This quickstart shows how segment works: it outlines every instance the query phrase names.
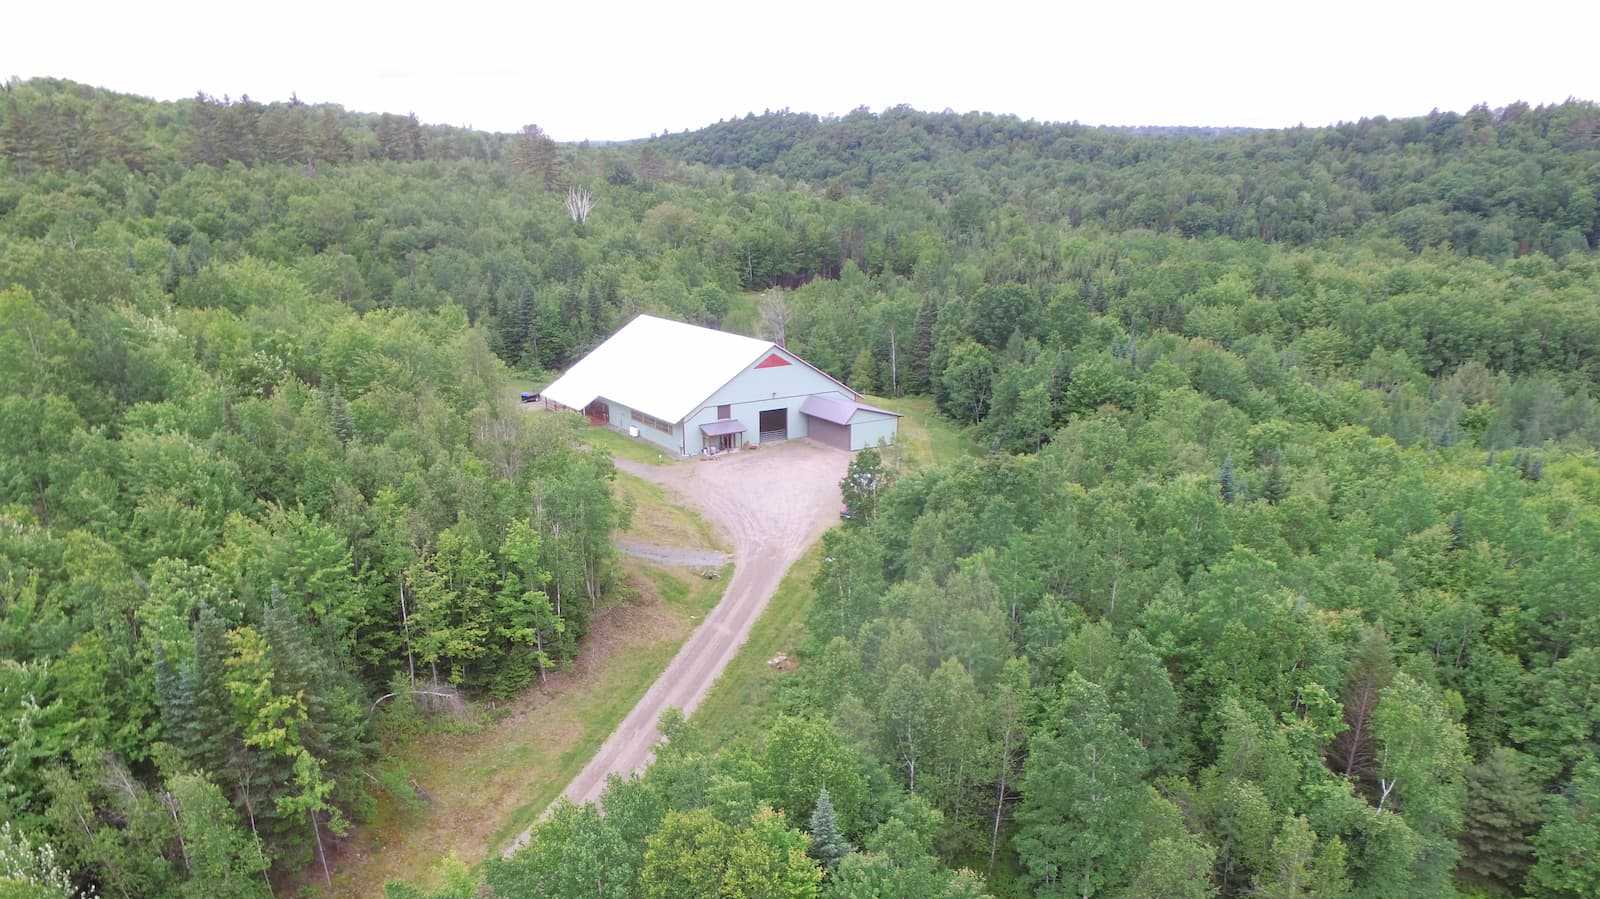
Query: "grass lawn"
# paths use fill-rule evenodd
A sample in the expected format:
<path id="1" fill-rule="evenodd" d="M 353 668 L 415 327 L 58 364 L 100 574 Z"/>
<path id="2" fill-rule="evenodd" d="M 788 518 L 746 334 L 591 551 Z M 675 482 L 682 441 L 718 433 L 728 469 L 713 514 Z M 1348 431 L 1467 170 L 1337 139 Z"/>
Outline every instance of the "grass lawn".
<path id="1" fill-rule="evenodd" d="M 909 396 L 894 398 L 867 396 L 866 400 L 871 404 L 901 414 L 898 432 L 898 446 L 893 452 L 898 452 L 907 468 L 912 470 L 944 463 L 966 456 L 979 455 L 979 450 L 967 434 L 937 413 L 931 396 Z"/>
<path id="2" fill-rule="evenodd" d="M 642 438 L 632 438 L 621 432 L 602 426 L 585 426 L 580 431 L 580 436 L 590 444 L 615 456 L 646 464 L 659 465 L 682 461 L 680 457 L 669 455 L 653 444 Z"/>
<path id="3" fill-rule="evenodd" d="M 519 398 L 522 392 L 538 393 L 555 380 L 555 375 L 550 375 L 532 378 L 520 373 L 512 372 L 507 377 L 507 389 L 513 398 Z"/>
<path id="4" fill-rule="evenodd" d="M 438 861 L 451 853 L 474 865 L 495 852 L 537 818 L 584 765 L 661 672 L 690 633 L 719 599 L 728 577 L 709 581 L 691 572 L 626 559 L 622 565 L 631 598 L 599 615 L 571 669 L 553 674 L 545 687 L 534 686 L 508 703 L 476 705 L 468 712 L 479 726 L 417 736 L 390 750 L 430 797 L 426 808 L 412 812 L 387 799 L 380 799 L 375 819 L 354 831 L 336 853 L 333 895 L 382 897 L 384 883 L 399 880 L 422 883 Z M 325 895 L 319 870 L 308 870 L 301 895 Z"/>
<path id="5" fill-rule="evenodd" d="M 820 541 L 791 566 L 763 613 L 753 626 L 748 640 L 722 674 L 693 716 L 692 721 L 706 736 L 708 746 L 720 746 L 753 739 L 776 710 L 777 688 L 781 679 L 793 675 L 768 666 L 767 662 L 781 652 L 793 659 L 805 633 L 805 621 L 815 597 L 812 583 L 821 563 Z"/>
<path id="6" fill-rule="evenodd" d="M 705 519 L 669 494 L 665 488 L 628 473 L 619 471 L 614 482 L 615 492 L 618 499 L 633 506 L 632 520 L 628 529 L 619 533 L 621 537 L 658 545 L 696 549 L 728 550 L 719 536 Z"/>

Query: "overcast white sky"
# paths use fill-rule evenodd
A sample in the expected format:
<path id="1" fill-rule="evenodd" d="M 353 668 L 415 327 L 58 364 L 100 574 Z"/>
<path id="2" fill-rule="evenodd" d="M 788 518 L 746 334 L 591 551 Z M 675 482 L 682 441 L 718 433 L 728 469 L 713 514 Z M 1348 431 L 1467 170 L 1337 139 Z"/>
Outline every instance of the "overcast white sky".
<path id="1" fill-rule="evenodd" d="M 351 4 L 337 2 L 4 2 L 0 20 L 0 77 L 52 75 L 164 99 L 207 93 L 336 102 L 361 111 L 416 112 L 422 120 L 507 131 L 535 121 L 560 140 L 622 139 L 699 126 L 745 112 L 782 108 L 827 114 L 906 103 L 922 109 L 980 110 L 1091 124 L 1315 125 L 1379 114 L 1398 116 L 1518 100 L 1600 99 L 1599 2 L 1296 2 L 997 2 L 895 4 L 820 0 L 632 4 L 587 2 L 492 4 L 478 2 Z"/>

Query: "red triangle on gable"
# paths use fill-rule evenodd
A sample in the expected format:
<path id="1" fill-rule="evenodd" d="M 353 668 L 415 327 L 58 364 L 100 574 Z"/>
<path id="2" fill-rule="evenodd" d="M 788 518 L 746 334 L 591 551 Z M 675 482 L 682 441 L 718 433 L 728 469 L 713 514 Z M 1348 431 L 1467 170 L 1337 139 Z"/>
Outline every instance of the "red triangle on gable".
<path id="1" fill-rule="evenodd" d="M 760 369 L 770 368 L 790 365 L 791 363 L 776 353 L 772 353 L 754 367 Z"/>

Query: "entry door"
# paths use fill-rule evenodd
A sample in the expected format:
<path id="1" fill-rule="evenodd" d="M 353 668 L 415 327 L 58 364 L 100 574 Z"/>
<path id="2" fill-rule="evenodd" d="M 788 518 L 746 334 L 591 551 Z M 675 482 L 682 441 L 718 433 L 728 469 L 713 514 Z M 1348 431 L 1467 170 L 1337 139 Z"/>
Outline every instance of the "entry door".
<path id="1" fill-rule="evenodd" d="M 759 411 L 759 438 L 762 443 L 771 440 L 782 440 L 787 438 L 787 420 L 788 408 L 771 409 Z"/>

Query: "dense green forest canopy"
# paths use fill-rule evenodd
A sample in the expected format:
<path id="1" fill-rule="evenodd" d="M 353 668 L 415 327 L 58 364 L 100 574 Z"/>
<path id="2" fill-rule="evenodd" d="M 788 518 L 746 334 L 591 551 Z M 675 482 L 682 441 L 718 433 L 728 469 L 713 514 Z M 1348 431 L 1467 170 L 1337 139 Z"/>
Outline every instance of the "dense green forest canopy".
<path id="1" fill-rule="evenodd" d="M 898 108 L 831 119 L 775 112 L 620 146 L 559 146 L 535 127 L 501 136 L 319 106 L 207 98 L 164 104 L 58 81 L 9 82 L 0 101 L 0 819 L 0 872 L 52 895 L 258 895 L 371 810 L 376 791 L 407 789 L 379 748 L 402 716 L 436 701 L 373 703 L 392 691 L 509 695 L 568 659 L 612 584 L 610 467 L 561 422 L 508 409 L 505 373 L 558 370 L 641 310 L 712 325 L 758 327 L 863 392 L 929 395 L 988 455 L 909 473 L 862 453 L 851 476 L 856 520 L 826 536 L 799 672 L 784 679 L 783 712 L 749 745 L 709 746 L 690 723 L 673 722 L 659 765 L 589 809 L 559 808 L 524 853 L 483 873 L 497 896 L 596 896 L 1593 896 L 1600 887 L 1600 255 L 1600 106 L 1581 101 L 1275 131 L 1107 129 Z M 472 895 L 480 875 L 456 870 L 439 895 Z"/>

